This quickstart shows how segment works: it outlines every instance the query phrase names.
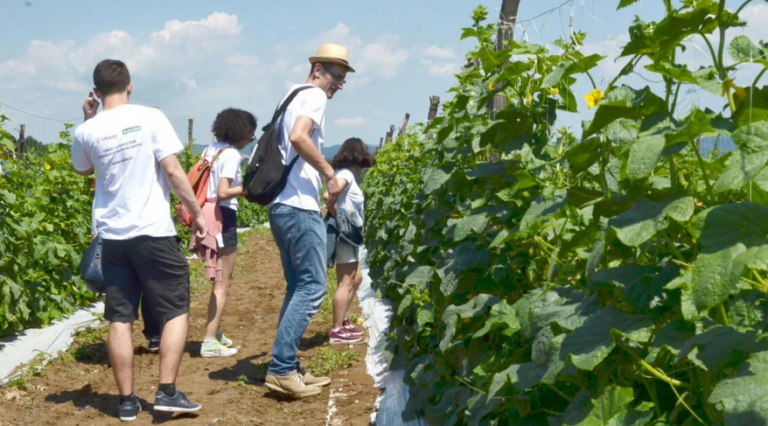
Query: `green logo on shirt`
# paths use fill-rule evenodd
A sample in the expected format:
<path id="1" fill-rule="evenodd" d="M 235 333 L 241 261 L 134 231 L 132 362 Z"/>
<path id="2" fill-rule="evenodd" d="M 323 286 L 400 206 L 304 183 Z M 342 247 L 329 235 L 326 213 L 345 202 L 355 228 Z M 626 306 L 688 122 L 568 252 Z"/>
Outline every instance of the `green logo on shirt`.
<path id="1" fill-rule="evenodd" d="M 130 127 L 122 130 L 122 134 L 124 135 L 135 132 L 142 130 L 140 125 L 138 126 Z"/>

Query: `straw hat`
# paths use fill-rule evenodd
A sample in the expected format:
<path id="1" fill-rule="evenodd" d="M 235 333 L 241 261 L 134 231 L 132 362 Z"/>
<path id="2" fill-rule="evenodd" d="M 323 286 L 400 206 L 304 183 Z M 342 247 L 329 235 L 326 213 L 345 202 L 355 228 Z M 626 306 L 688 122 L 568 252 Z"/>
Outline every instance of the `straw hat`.
<path id="1" fill-rule="evenodd" d="M 348 58 L 348 51 L 347 47 L 332 43 L 324 43 L 318 49 L 316 55 L 309 58 L 309 62 L 312 64 L 319 63 L 331 63 L 340 65 L 346 67 L 349 72 L 353 73 L 356 71 L 349 65 Z"/>

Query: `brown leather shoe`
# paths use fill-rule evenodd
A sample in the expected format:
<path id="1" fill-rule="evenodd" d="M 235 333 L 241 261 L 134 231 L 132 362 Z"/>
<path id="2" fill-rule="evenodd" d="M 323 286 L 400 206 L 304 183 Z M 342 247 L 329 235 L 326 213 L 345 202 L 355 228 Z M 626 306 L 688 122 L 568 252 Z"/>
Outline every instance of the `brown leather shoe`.
<path id="1" fill-rule="evenodd" d="M 295 370 L 285 376 L 278 376 L 271 374 L 267 374 L 265 382 L 265 386 L 274 391 L 299 399 L 319 394 L 321 391 L 320 387 L 316 386 L 310 386 L 304 383 L 303 377 Z"/>
<path id="2" fill-rule="evenodd" d="M 314 377 L 309 371 L 302 367 L 301 367 L 299 371 L 303 378 L 304 383 L 309 386 L 314 386 L 321 387 L 329 385 L 331 382 L 331 378 L 323 376 L 319 377 Z"/>

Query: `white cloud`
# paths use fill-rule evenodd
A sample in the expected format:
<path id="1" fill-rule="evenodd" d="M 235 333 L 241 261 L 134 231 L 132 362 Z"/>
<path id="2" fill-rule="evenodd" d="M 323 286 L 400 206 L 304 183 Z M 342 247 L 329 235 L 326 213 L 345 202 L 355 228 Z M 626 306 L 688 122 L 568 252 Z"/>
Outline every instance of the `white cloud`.
<path id="1" fill-rule="evenodd" d="M 433 45 L 425 49 L 422 56 L 434 58 L 449 59 L 455 58 L 457 56 L 451 48 L 441 48 L 437 46 Z"/>
<path id="2" fill-rule="evenodd" d="M 440 77 L 450 77 L 459 72 L 460 68 L 461 68 L 459 64 L 455 62 L 445 62 L 435 61 L 428 59 L 421 58 L 420 62 L 425 71 L 430 75 Z"/>
<path id="3" fill-rule="evenodd" d="M 367 122 L 366 118 L 360 117 L 349 118 L 345 117 L 340 117 L 335 120 L 334 123 L 336 126 L 343 127 L 359 127 L 364 126 Z"/>

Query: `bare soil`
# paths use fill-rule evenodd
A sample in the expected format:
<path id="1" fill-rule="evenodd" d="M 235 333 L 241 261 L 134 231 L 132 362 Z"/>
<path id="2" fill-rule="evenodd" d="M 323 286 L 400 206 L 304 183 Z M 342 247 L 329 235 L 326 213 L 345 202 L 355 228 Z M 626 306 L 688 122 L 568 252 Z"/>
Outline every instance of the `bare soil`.
<path id="1" fill-rule="evenodd" d="M 319 395 L 302 400 L 287 399 L 263 387 L 278 316 L 286 288 L 277 248 L 268 232 L 260 232 L 249 237 L 240 250 L 235 279 L 227 304 L 222 325 L 225 334 L 240 347 L 238 355 L 231 358 L 200 358 L 199 353 L 206 321 L 207 291 L 192 296 L 189 339 L 177 381 L 177 387 L 204 407 L 197 415 L 172 415 L 151 412 L 158 375 L 158 356 L 147 352 L 141 322 L 134 325 L 134 346 L 135 392 L 142 400 L 142 410 L 133 424 L 143 425 L 168 423 L 178 425 L 322 425 L 368 425 L 378 391 L 365 371 L 364 359 L 367 345 L 333 349 L 354 351 L 360 355 L 351 367 L 332 373 L 333 383 Z M 74 359 L 54 362 L 45 367 L 42 377 L 35 377 L 30 380 L 25 391 L 12 387 L 0 388 L 0 426 L 35 425 L 70 426 L 111 425 L 122 424 L 117 417 L 118 397 L 103 338 L 74 352 Z M 327 345 L 328 323 L 316 317 L 301 340 L 299 356 L 303 365 L 311 365 L 320 346 Z M 331 412 L 329 416 L 329 397 L 332 393 Z"/>

